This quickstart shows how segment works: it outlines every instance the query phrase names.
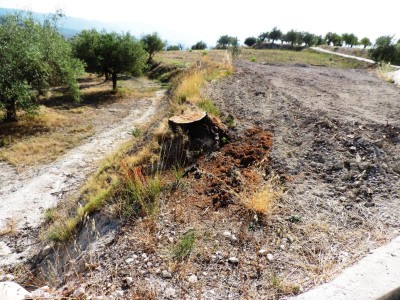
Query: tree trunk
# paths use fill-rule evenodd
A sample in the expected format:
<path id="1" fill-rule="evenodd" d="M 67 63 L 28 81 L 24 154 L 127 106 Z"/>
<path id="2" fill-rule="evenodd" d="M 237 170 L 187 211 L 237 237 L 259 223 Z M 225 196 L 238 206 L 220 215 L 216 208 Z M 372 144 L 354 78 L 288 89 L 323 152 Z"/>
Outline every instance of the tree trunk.
<path id="1" fill-rule="evenodd" d="M 12 101 L 7 101 L 5 104 L 6 113 L 5 117 L 5 121 L 9 122 L 13 122 L 17 120 L 16 109 L 16 105 L 15 100 L 10 100 Z"/>
<path id="2" fill-rule="evenodd" d="M 114 71 L 112 74 L 113 91 L 114 92 L 118 91 L 117 90 L 117 75 Z"/>

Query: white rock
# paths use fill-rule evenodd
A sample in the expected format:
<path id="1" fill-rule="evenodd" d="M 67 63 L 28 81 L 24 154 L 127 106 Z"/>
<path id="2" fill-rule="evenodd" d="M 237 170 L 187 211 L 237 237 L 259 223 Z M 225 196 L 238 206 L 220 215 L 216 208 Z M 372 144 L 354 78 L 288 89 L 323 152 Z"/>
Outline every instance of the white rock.
<path id="1" fill-rule="evenodd" d="M 193 274 L 194 275 L 189 276 L 188 280 L 190 284 L 191 283 L 197 283 L 198 281 L 198 280 L 197 276 Z"/>
<path id="2" fill-rule="evenodd" d="M 273 261 L 274 260 L 274 256 L 272 254 L 268 253 L 267 255 L 267 259 L 270 261 Z"/>
<path id="3" fill-rule="evenodd" d="M 115 296 L 118 297 L 123 297 L 124 295 L 124 291 L 120 290 L 116 290 L 114 293 Z"/>
<path id="4" fill-rule="evenodd" d="M 260 256 L 264 256 L 267 255 L 267 250 L 263 249 L 262 249 L 258 251 L 258 253 Z"/>
<path id="5" fill-rule="evenodd" d="M 12 253 L 11 249 L 3 242 L 0 242 L 0 256 L 4 256 L 8 255 Z"/>
<path id="6" fill-rule="evenodd" d="M 229 263 L 234 264 L 238 264 L 239 262 L 238 258 L 234 257 L 230 257 L 228 260 Z"/>
<path id="7" fill-rule="evenodd" d="M 176 290 L 173 288 L 167 288 L 164 292 L 164 296 L 167 297 L 174 297 L 176 294 Z"/>
<path id="8" fill-rule="evenodd" d="M 231 232 L 229 231 L 224 231 L 223 234 L 224 237 L 229 238 L 231 237 Z"/>
<path id="9" fill-rule="evenodd" d="M 13 281 L 15 277 L 11 274 L 6 274 L 4 275 L 0 275 L 0 282 L 5 281 Z"/>
<path id="10" fill-rule="evenodd" d="M 130 264 L 134 262 L 134 259 L 133 258 L 129 258 L 124 261 L 128 264 Z"/>
<path id="11" fill-rule="evenodd" d="M 72 298 L 77 298 L 84 295 L 85 293 L 85 288 L 83 287 L 79 287 L 79 288 L 75 290 L 73 294 L 72 295 L 71 294 Z"/>
<path id="12" fill-rule="evenodd" d="M 163 270 L 162 273 L 162 277 L 166 279 L 172 278 L 172 274 L 169 272 L 165 270 Z"/>
<path id="13" fill-rule="evenodd" d="M 33 296 L 30 293 L 18 284 L 14 282 L 10 282 L 9 281 L 5 282 L 0 282 L 0 299 L 3 300 L 22 300 Z"/>
<path id="14" fill-rule="evenodd" d="M 126 277 L 125 280 L 127 284 L 132 284 L 133 282 L 133 278 L 131 277 Z"/>

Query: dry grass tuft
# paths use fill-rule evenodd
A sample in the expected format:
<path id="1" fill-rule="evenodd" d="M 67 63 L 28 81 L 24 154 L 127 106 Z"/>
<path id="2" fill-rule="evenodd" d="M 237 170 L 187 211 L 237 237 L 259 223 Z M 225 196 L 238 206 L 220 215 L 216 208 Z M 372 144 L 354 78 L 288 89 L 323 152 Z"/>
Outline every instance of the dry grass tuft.
<path id="1" fill-rule="evenodd" d="M 0 236 L 4 236 L 9 235 L 7 236 L 14 235 L 17 233 L 17 221 L 13 219 L 9 218 L 7 218 L 5 226 L 3 229 L 0 229 Z"/>
<path id="2" fill-rule="evenodd" d="M 277 203 L 283 194 L 283 188 L 277 176 L 272 176 L 260 189 L 243 200 L 242 203 L 244 207 L 256 213 L 267 214 L 272 213 Z"/>
<path id="3" fill-rule="evenodd" d="M 215 106 L 210 99 L 206 99 L 202 94 L 202 89 L 206 84 L 208 82 L 225 77 L 233 73 L 233 66 L 228 63 L 218 63 L 210 61 L 208 58 L 204 58 L 195 65 L 194 65 L 185 73 L 178 78 L 178 82 L 173 92 L 172 102 L 174 111 L 179 111 L 183 109 L 181 105 L 187 103 L 192 104 L 204 110 L 214 116 L 219 115 L 219 111 Z"/>

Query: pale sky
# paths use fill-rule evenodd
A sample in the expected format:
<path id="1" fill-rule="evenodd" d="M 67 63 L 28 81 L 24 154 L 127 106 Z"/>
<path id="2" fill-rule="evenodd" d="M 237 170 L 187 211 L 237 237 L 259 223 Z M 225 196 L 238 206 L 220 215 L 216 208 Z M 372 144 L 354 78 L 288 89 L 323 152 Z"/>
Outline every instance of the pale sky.
<path id="1" fill-rule="evenodd" d="M 226 34 L 239 37 L 241 44 L 247 36 L 258 36 L 261 32 L 270 31 L 272 27 L 276 26 L 284 32 L 292 29 L 310 32 L 323 35 L 330 31 L 341 34 L 347 32 L 356 34 L 360 38 L 365 36 L 373 40 L 382 35 L 396 35 L 396 40 L 400 38 L 400 0 L 361 1 L 349 0 L 272 0 L 248 0 L 244 1 L 210 0 L 193 1 L 175 0 L 151 0 L 143 1 L 113 0 L 109 1 L 77 0 L 39 0 L 35 1 L 23 0 L 0 0 L 0 7 L 26 9 L 36 12 L 48 13 L 61 9 L 69 16 L 111 23 L 121 31 L 128 31 L 139 37 L 143 33 L 158 31 L 162 37 L 172 43 L 183 42 L 187 47 L 200 40 L 204 40 L 209 46 L 214 46 L 220 36 Z"/>

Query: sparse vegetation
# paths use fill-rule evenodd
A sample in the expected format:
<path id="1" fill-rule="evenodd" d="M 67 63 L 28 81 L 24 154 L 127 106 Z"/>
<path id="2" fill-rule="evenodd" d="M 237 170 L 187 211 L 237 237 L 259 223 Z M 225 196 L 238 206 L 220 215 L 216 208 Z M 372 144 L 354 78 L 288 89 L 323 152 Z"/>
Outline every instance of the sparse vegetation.
<path id="1" fill-rule="evenodd" d="M 176 244 L 173 249 L 172 254 L 173 252 L 173 257 L 178 260 L 182 260 L 189 256 L 191 252 L 192 252 L 195 245 L 196 239 L 196 235 L 194 230 L 189 230 L 187 233 L 183 234 L 179 241 Z"/>
<path id="2" fill-rule="evenodd" d="M 368 65 L 366 63 L 346 58 L 324 53 L 319 53 L 313 50 L 295 51 L 282 50 L 242 49 L 240 57 L 242 59 L 249 60 L 253 60 L 254 57 L 257 62 L 288 64 L 304 64 L 322 66 L 337 68 L 363 68 Z"/>

